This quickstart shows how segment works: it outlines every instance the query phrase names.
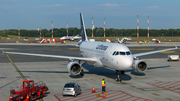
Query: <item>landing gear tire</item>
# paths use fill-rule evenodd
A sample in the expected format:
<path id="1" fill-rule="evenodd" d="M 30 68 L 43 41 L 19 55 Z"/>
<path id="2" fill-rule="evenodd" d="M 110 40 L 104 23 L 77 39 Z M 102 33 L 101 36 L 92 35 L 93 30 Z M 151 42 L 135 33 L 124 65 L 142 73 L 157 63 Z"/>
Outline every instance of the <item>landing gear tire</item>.
<path id="1" fill-rule="evenodd" d="M 43 94 L 41 92 L 40 96 L 41 100 L 43 98 Z"/>
<path id="2" fill-rule="evenodd" d="M 80 73 L 81 76 L 84 76 L 84 70 L 82 69 Z"/>
<path id="3" fill-rule="evenodd" d="M 120 71 L 122 75 L 123 73 L 124 75 L 125 71 Z"/>
<path id="4" fill-rule="evenodd" d="M 121 82 L 122 81 L 121 77 L 117 78 L 119 77 L 116 77 L 116 82 L 119 82 L 117 81 Z"/>
<path id="5" fill-rule="evenodd" d="M 82 92 L 82 90 L 80 93 L 81 96 Z"/>
<path id="6" fill-rule="evenodd" d="M 32 101 L 30 96 L 28 101 Z"/>
<path id="7" fill-rule="evenodd" d="M 75 93 L 74 97 L 76 97 L 78 95 Z"/>

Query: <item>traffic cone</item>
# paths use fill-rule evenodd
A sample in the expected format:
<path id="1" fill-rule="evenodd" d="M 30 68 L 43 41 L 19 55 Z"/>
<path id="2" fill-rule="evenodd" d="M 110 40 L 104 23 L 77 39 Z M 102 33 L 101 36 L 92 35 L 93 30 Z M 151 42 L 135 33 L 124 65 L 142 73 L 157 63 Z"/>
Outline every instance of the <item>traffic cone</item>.
<path id="1" fill-rule="evenodd" d="M 93 84 L 92 94 L 93 93 L 95 93 L 95 89 Z"/>
<path id="2" fill-rule="evenodd" d="M 106 98 L 105 93 L 104 91 L 103 96 L 102 98 Z"/>

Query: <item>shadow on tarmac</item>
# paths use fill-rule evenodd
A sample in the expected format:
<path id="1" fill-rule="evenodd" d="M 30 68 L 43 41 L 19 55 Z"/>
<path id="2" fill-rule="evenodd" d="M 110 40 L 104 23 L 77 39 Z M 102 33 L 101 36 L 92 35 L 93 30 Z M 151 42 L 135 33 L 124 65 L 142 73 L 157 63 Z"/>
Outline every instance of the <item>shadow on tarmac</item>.
<path id="1" fill-rule="evenodd" d="M 40 73 L 68 73 L 68 71 L 20 71 L 23 72 L 27 72 Z"/>
<path id="2" fill-rule="evenodd" d="M 110 69 L 104 68 L 95 68 L 92 66 L 88 64 L 85 64 L 83 68 L 88 70 L 88 72 L 84 71 L 84 75 L 89 74 L 93 74 L 103 76 L 105 76 L 112 79 L 116 79 L 116 75 L 115 71 Z M 139 73 L 135 72 L 132 68 L 132 70 L 126 70 L 125 73 L 125 74 L 120 74 L 122 80 L 126 80 L 124 81 L 130 80 L 132 79 L 130 75 L 126 74 L 127 72 L 129 72 L 133 75 L 139 76 L 143 76 L 147 75 L 143 73 Z M 67 71 L 20 71 L 23 72 L 30 72 L 45 73 L 65 73 L 69 74 L 69 72 Z M 150 67 L 146 70 L 157 69 L 171 67 L 169 66 L 161 66 L 159 67 Z M 77 78 L 81 78 L 84 76 L 79 75 L 77 76 L 69 75 L 70 78 L 79 79 Z"/>
<path id="3" fill-rule="evenodd" d="M 116 74 L 115 71 L 105 68 L 94 68 L 93 66 L 86 64 L 85 63 L 84 68 L 90 71 L 84 74 L 94 74 L 108 77 L 112 79 L 115 79 L 116 78 Z M 122 79 L 123 80 L 128 81 L 126 80 L 131 80 L 132 79 L 130 75 L 126 74 L 127 72 L 131 72 L 132 75 L 140 76 L 144 76 L 147 75 L 143 73 L 139 73 L 135 72 L 132 68 L 131 70 L 127 70 L 126 69 L 125 74 L 120 74 L 120 75 Z M 156 69 L 158 69 L 170 67 L 169 64 L 168 66 L 164 66 L 154 67 L 148 67 L 147 70 Z"/>
<path id="4" fill-rule="evenodd" d="M 88 74 L 94 74 L 102 76 L 105 76 L 112 79 L 116 79 L 116 75 L 115 71 L 110 69 L 104 68 L 95 68 L 92 66 L 88 64 L 86 64 L 85 63 L 84 68 L 88 70 L 90 72 L 85 73 L 85 75 Z M 131 80 L 131 76 L 130 76 L 126 74 L 120 74 L 122 80 Z"/>
<path id="5" fill-rule="evenodd" d="M 79 75 L 75 76 L 73 75 L 69 75 L 70 78 L 75 78 L 73 79 L 79 78 L 83 78 L 83 76 Z M 85 74 L 86 74 L 86 73 L 85 72 Z"/>
<path id="6" fill-rule="evenodd" d="M 166 68 L 171 67 L 169 65 L 167 66 L 155 67 L 148 67 L 147 70 L 155 69 Z"/>
<path id="7" fill-rule="evenodd" d="M 20 78 L 17 79 L 12 81 L 0 87 L 0 89 L 1 89 L 9 85 L 10 85 L 15 82 L 19 80 Z"/>
<path id="8" fill-rule="evenodd" d="M 16 78 L 23 78 L 21 76 L 17 76 Z M 24 76 L 25 78 L 29 78 L 31 76 Z"/>

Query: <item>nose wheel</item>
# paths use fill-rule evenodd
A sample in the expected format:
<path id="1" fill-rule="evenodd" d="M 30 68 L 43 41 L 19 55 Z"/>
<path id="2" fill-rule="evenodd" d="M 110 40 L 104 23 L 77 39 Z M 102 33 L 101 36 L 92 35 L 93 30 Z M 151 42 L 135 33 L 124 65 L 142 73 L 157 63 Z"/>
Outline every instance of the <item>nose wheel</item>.
<path id="1" fill-rule="evenodd" d="M 118 70 L 116 70 L 117 77 L 116 78 L 116 82 L 119 82 L 117 81 L 121 82 L 122 80 L 119 73 L 121 72 Z"/>

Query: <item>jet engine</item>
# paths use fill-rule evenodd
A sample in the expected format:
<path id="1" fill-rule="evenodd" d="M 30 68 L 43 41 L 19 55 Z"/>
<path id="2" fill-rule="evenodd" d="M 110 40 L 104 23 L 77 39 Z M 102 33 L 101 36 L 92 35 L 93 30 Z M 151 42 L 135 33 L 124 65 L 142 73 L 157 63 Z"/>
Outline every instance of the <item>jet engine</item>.
<path id="1" fill-rule="evenodd" d="M 81 73 L 82 69 L 79 63 L 77 62 L 69 62 L 67 65 L 68 72 L 72 75 L 79 75 Z"/>
<path id="2" fill-rule="evenodd" d="M 141 60 L 134 60 L 134 62 L 132 68 L 133 68 L 135 72 L 142 73 L 144 73 L 147 69 L 147 65 L 145 61 Z"/>

